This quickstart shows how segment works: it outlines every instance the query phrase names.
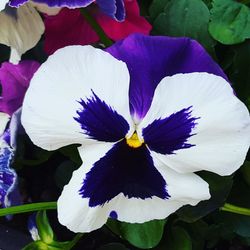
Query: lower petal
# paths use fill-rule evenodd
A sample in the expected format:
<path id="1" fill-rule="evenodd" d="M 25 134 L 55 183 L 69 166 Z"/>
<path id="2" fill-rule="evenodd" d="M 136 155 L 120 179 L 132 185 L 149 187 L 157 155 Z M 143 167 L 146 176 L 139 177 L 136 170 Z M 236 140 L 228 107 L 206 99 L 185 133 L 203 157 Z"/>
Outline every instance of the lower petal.
<path id="1" fill-rule="evenodd" d="M 152 159 L 154 164 L 162 177 L 167 183 L 168 197 L 163 198 L 158 196 L 149 194 L 148 197 L 143 198 L 130 196 L 121 192 L 108 200 L 104 203 L 100 204 L 90 204 L 91 197 L 83 197 L 80 190 L 82 189 L 84 181 L 88 178 L 88 173 L 92 171 L 92 167 L 95 163 L 95 159 L 101 159 L 113 148 L 112 144 L 101 144 L 96 147 L 81 148 L 80 153 L 83 158 L 84 163 L 82 167 L 73 173 L 72 179 L 65 187 L 58 201 L 58 216 L 60 223 L 68 227 L 71 231 L 78 232 L 89 232 L 99 228 L 104 225 L 109 217 L 123 221 L 133 223 L 141 223 L 155 219 L 161 219 L 165 218 L 182 206 L 187 204 L 196 205 L 200 200 L 210 199 L 208 184 L 195 174 L 180 174 L 168 168 L 156 159 Z M 101 178 L 105 177 L 102 183 L 104 185 L 94 190 L 96 196 L 102 196 L 105 189 L 105 185 L 109 186 L 113 184 L 113 188 L 116 189 L 117 182 L 114 178 L 111 180 L 106 179 L 107 176 L 97 175 L 91 180 L 94 181 L 93 186 L 100 181 Z M 129 185 L 129 180 L 127 184 Z"/>

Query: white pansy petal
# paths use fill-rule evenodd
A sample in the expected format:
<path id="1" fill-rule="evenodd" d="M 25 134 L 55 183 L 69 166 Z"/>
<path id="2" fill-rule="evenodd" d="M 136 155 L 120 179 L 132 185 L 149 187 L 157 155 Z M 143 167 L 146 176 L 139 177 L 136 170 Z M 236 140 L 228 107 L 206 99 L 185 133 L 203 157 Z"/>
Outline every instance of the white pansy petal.
<path id="1" fill-rule="evenodd" d="M 229 175 L 240 167 L 244 160 L 250 143 L 250 124 L 249 113 L 245 105 L 235 96 L 231 87 L 223 78 L 207 73 L 192 73 L 188 74 L 180 74 L 164 78 L 159 84 L 156 89 L 151 107 L 147 114 L 139 126 L 138 131 L 140 137 L 144 137 L 146 143 L 151 150 L 157 152 L 157 157 L 168 166 L 177 171 L 183 173 L 205 170 L 213 172 L 222 175 Z"/>
<path id="2" fill-rule="evenodd" d="M 83 181 L 86 175 L 90 170 L 94 163 L 104 156 L 112 147 L 112 144 L 107 143 L 105 144 L 97 144 L 79 148 L 80 154 L 83 160 L 83 164 L 78 170 L 74 171 L 73 175 L 68 185 L 65 186 L 60 197 L 59 198 L 57 203 L 58 211 L 58 218 L 60 223 L 68 228 L 74 232 L 89 232 L 98 228 L 105 224 L 108 217 L 108 209 L 101 206 L 99 206 L 92 208 L 89 207 L 89 198 L 82 198 L 79 192 L 83 184 Z"/>
<path id="3" fill-rule="evenodd" d="M 70 46 L 59 50 L 52 55 L 39 69 L 34 76 L 24 100 L 22 115 L 22 122 L 26 131 L 34 143 L 39 146 L 46 149 L 51 150 L 73 143 L 85 143 L 92 140 L 112 142 L 117 141 L 124 137 L 128 131 L 133 130 L 133 124 L 130 117 L 129 108 L 128 90 L 129 86 L 129 76 L 126 64 L 116 59 L 104 51 L 88 46 Z"/>
<path id="4" fill-rule="evenodd" d="M 1 0 L 0 3 L 0 11 L 4 10 L 6 5 L 9 1 L 10 0 Z"/>
<path id="5" fill-rule="evenodd" d="M 1 112 L 0 113 L 0 137 L 4 132 L 7 124 L 10 119 L 10 116 L 8 114 Z"/>
<path id="6" fill-rule="evenodd" d="M 60 12 L 62 8 L 60 7 L 50 7 L 46 4 L 45 3 L 41 3 L 31 2 L 32 6 L 36 8 L 39 12 L 44 13 L 50 16 L 52 16 L 56 15 Z"/>
<path id="7" fill-rule="evenodd" d="M 123 172 L 123 161 L 118 165 L 109 159 L 110 150 L 117 146 L 110 144 L 99 144 L 97 147 L 93 146 L 84 147 L 80 148 L 80 154 L 83 160 L 83 164 L 81 168 L 75 171 L 68 185 L 66 185 L 58 201 L 58 216 L 60 223 L 68 227 L 71 231 L 78 232 L 89 232 L 99 228 L 106 223 L 109 216 L 118 220 L 133 223 L 141 223 L 155 219 L 163 219 L 184 205 L 195 205 L 199 202 L 210 198 L 208 184 L 195 174 L 180 174 L 170 169 L 161 163 L 158 159 L 153 157 L 153 161 L 156 167 L 167 184 L 164 186 L 169 196 L 165 199 L 153 196 L 143 199 L 124 194 L 124 192 L 120 192 L 101 204 L 94 204 L 98 199 L 100 200 L 105 196 L 107 197 L 106 191 L 111 192 L 120 188 L 120 181 L 116 181 L 116 178 L 120 180 L 119 171 Z M 123 191 L 127 189 L 131 191 L 134 188 L 141 189 L 141 187 L 131 183 L 132 177 L 127 178 L 127 176 L 123 174 L 126 181 L 127 188 L 123 185 Z M 99 173 L 96 172 L 96 163 L 105 159 L 110 164 L 110 168 L 104 165 L 100 166 Z M 151 185 L 148 181 L 149 187 L 144 190 L 150 190 Z M 85 193 L 81 190 L 85 184 Z M 153 176 L 151 182 L 156 182 Z M 116 158 L 120 156 L 116 151 Z M 138 185 L 140 185 L 140 178 L 138 178 Z M 117 176 L 113 175 L 115 171 Z M 138 169 L 140 164 L 138 161 Z M 142 174 L 142 178 L 146 177 Z M 123 151 L 124 155 L 127 152 Z M 159 184 L 155 183 L 156 187 Z M 87 189 L 92 188 L 92 190 Z"/>
<path id="8" fill-rule="evenodd" d="M 32 7 L 30 3 L 28 3 L 18 8 L 13 10 L 14 12 L 9 13 L 4 11 L 0 12 L 0 43 L 11 47 L 11 53 L 10 62 L 17 63 L 21 59 L 21 55 L 27 51 L 35 46 L 40 39 L 44 31 L 44 24 L 38 12 Z"/>

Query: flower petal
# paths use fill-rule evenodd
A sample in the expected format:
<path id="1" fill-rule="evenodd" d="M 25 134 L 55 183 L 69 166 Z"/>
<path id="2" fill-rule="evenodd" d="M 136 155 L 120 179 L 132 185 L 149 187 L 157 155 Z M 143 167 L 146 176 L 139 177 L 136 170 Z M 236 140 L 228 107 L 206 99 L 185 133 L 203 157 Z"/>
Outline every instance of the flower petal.
<path id="1" fill-rule="evenodd" d="M 107 49 L 108 52 L 118 59 L 126 62 L 129 70 L 131 79 L 130 88 L 130 106 L 131 112 L 134 116 L 135 121 L 141 120 L 145 115 L 150 107 L 154 92 L 156 87 L 163 77 L 179 73 L 202 72 L 212 73 L 226 78 L 225 74 L 200 45 L 195 41 L 188 38 L 177 38 L 150 36 L 145 36 L 138 34 L 130 36 L 124 40 L 117 43 Z"/>
<path id="2" fill-rule="evenodd" d="M 10 1 L 8 0 L 1 0 L 0 3 L 0 11 L 4 10 L 6 6 L 6 4 Z"/>
<path id="3" fill-rule="evenodd" d="M 61 49 L 54 54 L 42 65 L 34 76 L 32 80 L 24 101 L 22 115 L 22 123 L 28 134 L 34 143 L 39 146 L 46 149 L 51 150 L 73 143 L 83 143 L 97 140 L 104 141 L 115 141 L 116 135 L 109 140 L 102 139 L 98 136 L 108 137 L 106 133 L 110 133 L 114 135 L 116 128 L 124 128 L 128 123 L 129 134 L 133 133 L 134 127 L 130 117 L 128 99 L 129 77 L 128 71 L 125 64 L 117 60 L 104 51 L 88 46 L 74 46 Z"/>
<path id="4" fill-rule="evenodd" d="M 34 8 L 38 10 L 40 12 L 48 15 L 51 16 L 57 15 L 61 10 L 63 8 L 59 7 L 50 7 L 46 4 L 40 3 L 30 2 Z"/>
<path id="5" fill-rule="evenodd" d="M 205 170 L 213 172 L 222 175 L 228 175 L 232 173 L 240 167 L 244 160 L 250 143 L 250 120 L 248 111 L 244 104 L 235 96 L 232 88 L 223 78 L 207 73 L 192 73 L 188 74 L 178 74 L 171 77 L 164 78 L 156 88 L 152 104 L 147 114 L 138 127 L 138 133 L 139 137 L 145 136 L 144 140 L 150 149 L 154 151 L 152 154 L 174 170 L 183 173 Z M 176 114 L 188 108 L 186 116 L 182 113 L 183 116 L 176 116 Z M 172 121 L 163 118 L 174 116 Z M 164 121 L 156 123 L 157 120 Z M 171 152 L 169 148 L 175 149 Z"/>
<path id="6" fill-rule="evenodd" d="M 4 133 L 6 126 L 10 119 L 10 116 L 8 114 L 1 112 L 0 113 L 0 136 Z M 1 98 L 0 100 L 1 102 Z"/>
<path id="7" fill-rule="evenodd" d="M 42 3 L 46 4 L 51 7 L 65 7 L 74 8 L 81 7 L 85 7 L 95 1 L 93 0 L 34 0 L 34 2 Z M 10 0 L 10 6 L 14 7 L 18 7 L 23 4 L 23 3 L 29 1 L 27 0 Z"/>
<path id="8" fill-rule="evenodd" d="M 20 107 L 21 107 L 25 93 L 29 85 L 30 81 L 34 74 L 36 72 L 40 65 L 37 61 L 30 61 L 21 61 L 19 64 L 15 65 L 11 63 L 6 62 L 1 65 L 0 72 L 0 83 L 2 90 L 2 95 L 0 101 L 0 111 L 7 113 L 11 115 Z"/>
<path id="9" fill-rule="evenodd" d="M 4 44 L 11 47 L 11 56 L 10 61 L 14 63 L 18 63 L 23 53 L 32 48 L 36 45 L 44 31 L 44 25 L 42 20 L 40 16 L 36 10 L 28 3 L 27 3 L 16 10 L 16 15 L 13 16 L 8 13 L 4 11 L 0 12 L 0 43 Z"/>
<path id="10" fill-rule="evenodd" d="M 66 226 L 71 230 L 75 232 L 88 232 L 99 228 L 106 222 L 109 217 L 132 223 L 142 223 L 154 219 L 161 219 L 165 218 L 182 206 L 188 204 L 195 205 L 200 201 L 210 197 L 207 183 L 195 174 L 179 174 L 164 165 L 156 159 L 153 159 L 156 166 L 167 183 L 167 188 L 170 195 L 167 199 L 162 199 L 156 196 L 152 196 L 147 198 L 130 197 L 120 193 L 102 205 L 91 206 L 91 198 L 82 197 L 80 190 L 88 177 L 88 173 L 93 171 L 93 167 L 96 161 L 103 158 L 108 151 L 112 148 L 112 144 L 101 145 L 96 146 L 81 147 L 79 151 L 83 159 L 83 166 L 73 173 L 73 176 L 68 185 L 66 185 L 58 201 L 58 216 L 60 223 Z M 101 188 L 94 191 L 93 195 L 98 196 L 103 195 L 103 190 L 112 185 L 115 190 L 118 184 L 113 177 L 113 173 L 110 171 L 108 176 L 100 175 L 95 176 L 97 183 L 103 178 Z M 139 180 L 137 188 L 142 188 Z M 127 179 L 127 186 L 132 185 Z M 111 177 L 113 181 L 108 181 Z M 143 178 L 143 173 L 141 173 Z"/>
<path id="11" fill-rule="evenodd" d="M 101 11 L 105 14 L 118 21 L 124 21 L 126 15 L 125 14 L 125 9 L 124 0 L 108 0 L 110 1 L 102 0 L 96 0 L 96 2 L 98 5 Z"/>

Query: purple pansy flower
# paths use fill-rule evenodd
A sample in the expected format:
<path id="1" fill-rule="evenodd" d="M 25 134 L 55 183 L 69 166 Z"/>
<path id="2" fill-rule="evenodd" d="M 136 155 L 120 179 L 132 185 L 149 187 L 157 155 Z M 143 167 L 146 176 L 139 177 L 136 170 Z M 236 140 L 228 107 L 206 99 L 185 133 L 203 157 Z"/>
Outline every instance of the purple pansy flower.
<path id="1" fill-rule="evenodd" d="M 198 43 L 187 38 L 152 37 L 140 35 L 133 35 L 111 46 L 106 52 L 89 46 L 74 46 L 66 47 L 55 52 L 39 69 L 32 80 L 24 101 L 22 117 L 22 122 L 29 136 L 36 145 L 48 150 L 54 150 L 72 143 L 80 143 L 79 153 L 83 161 L 82 166 L 74 172 L 69 184 L 65 186 L 58 202 L 58 217 L 60 222 L 74 232 L 89 232 L 102 226 L 109 217 L 132 223 L 142 223 L 150 220 L 165 218 L 185 204 L 196 205 L 199 201 L 209 199 L 210 195 L 208 184 L 193 172 L 205 170 L 222 175 L 229 175 L 239 168 L 244 160 L 250 141 L 249 135 L 250 125 L 249 113 L 245 106 L 235 95 L 223 72 Z"/>
<path id="2" fill-rule="evenodd" d="M 109 16 L 110 16 L 118 21 L 123 21 L 125 18 L 125 13 L 124 0 L 72 0 L 34 0 L 34 2 L 47 4 L 48 6 L 53 7 L 64 7 L 73 8 L 86 7 L 95 2 L 99 7 L 102 11 L 104 13 Z M 29 1 L 27 0 L 9 0 L 9 5 L 13 7 L 18 7 L 23 4 Z"/>
<path id="3" fill-rule="evenodd" d="M 31 79 L 34 73 L 36 72 L 40 65 L 37 61 L 32 61 L 26 60 L 28 61 L 21 61 L 19 64 L 15 65 L 11 63 L 6 62 L 1 65 L 0 70 L 0 81 L 2 92 L 0 98 L 0 111 L 12 115 L 17 109 L 21 107 L 24 96 L 27 89 L 29 85 Z"/>

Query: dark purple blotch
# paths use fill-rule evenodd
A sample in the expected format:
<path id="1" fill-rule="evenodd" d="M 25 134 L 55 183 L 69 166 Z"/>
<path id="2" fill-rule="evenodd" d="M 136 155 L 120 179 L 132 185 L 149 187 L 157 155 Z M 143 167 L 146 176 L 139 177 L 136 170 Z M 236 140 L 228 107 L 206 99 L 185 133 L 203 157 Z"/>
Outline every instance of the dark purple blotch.
<path id="1" fill-rule="evenodd" d="M 114 145 L 112 149 L 106 153 L 107 154 L 94 164 L 92 168 L 87 174 L 79 193 L 84 198 L 89 198 L 89 206 L 93 207 L 104 204 L 112 199 L 116 196 L 121 193 L 128 198 L 134 198 L 132 197 L 143 199 L 150 198 L 154 196 L 164 199 L 168 199 L 170 196 L 166 190 L 167 185 L 162 176 L 155 167 L 150 153 L 145 144 L 138 148 L 133 148 L 127 145 L 126 140 L 122 140 Z"/>
<path id="2" fill-rule="evenodd" d="M 88 135 L 91 138 L 100 141 L 111 142 L 115 142 L 125 137 L 129 129 L 129 125 L 125 119 L 109 106 L 103 101 L 93 92 L 93 96 L 85 101 L 84 100 L 78 101 L 82 106 L 82 110 L 77 110 L 78 117 L 73 117 L 80 125 L 82 129 L 84 134 Z"/>
<path id="3" fill-rule="evenodd" d="M 188 139 L 193 135 L 192 131 L 195 127 L 199 118 L 195 117 L 192 117 L 192 110 L 191 112 L 192 107 L 188 107 L 181 110 L 173 114 L 168 117 L 162 119 L 158 119 L 154 121 L 145 128 L 144 128 L 142 132 L 145 143 L 148 145 L 149 149 L 162 154 L 174 154 L 177 150 L 189 148 L 194 146 L 194 145 L 187 143 Z"/>

